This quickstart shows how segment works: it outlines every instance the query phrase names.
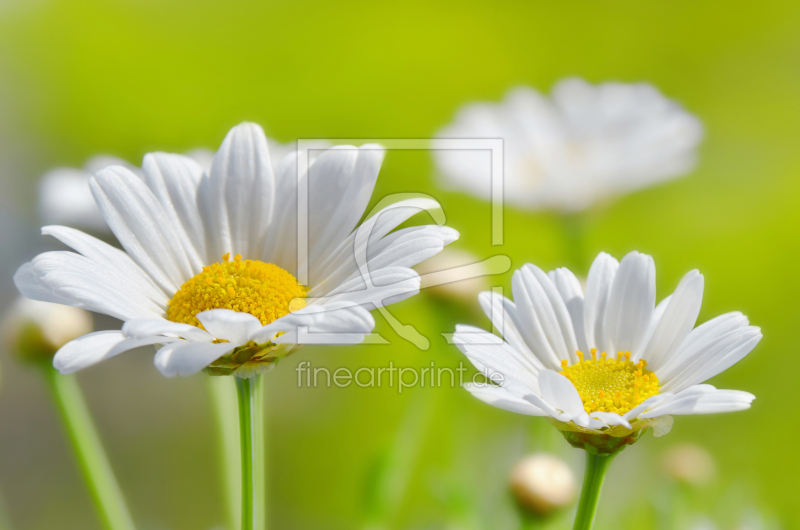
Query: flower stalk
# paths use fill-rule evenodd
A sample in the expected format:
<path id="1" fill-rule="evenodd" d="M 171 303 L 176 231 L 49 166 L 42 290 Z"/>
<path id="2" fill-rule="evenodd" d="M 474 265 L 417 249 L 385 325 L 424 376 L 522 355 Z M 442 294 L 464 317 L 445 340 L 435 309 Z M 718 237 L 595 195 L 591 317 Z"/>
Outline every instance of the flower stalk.
<path id="1" fill-rule="evenodd" d="M 105 453 L 101 441 L 93 423 L 85 400 L 74 376 L 65 376 L 58 373 L 51 365 L 47 364 L 42 368 L 82 472 L 103 525 L 108 530 L 134 530 L 134 525 L 121 491 Z"/>
<path id="2" fill-rule="evenodd" d="M 264 391 L 261 374 L 248 378 L 235 377 L 239 410 L 241 466 L 241 530 L 266 530 L 266 477 L 265 454 L 265 426 L 263 406 Z"/>
<path id="3" fill-rule="evenodd" d="M 573 530 L 591 530 L 593 526 L 598 502 L 604 479 L 611 462 L 618 453 L 601 453 L 586 451 L 586 462 L 584 479 L 579 503 Z"/>
<path id="4" fill-rule="evenodd" d="M 211 376 L 206 378 L 216 426 L 219 455 L 220 478 L 223 483 L 226 517 L 229 529 L 235 530 L 240 527 L 241 464 L 237 409 L 238 405 L 236 385 L 231 377 L 215 377 Z"/>

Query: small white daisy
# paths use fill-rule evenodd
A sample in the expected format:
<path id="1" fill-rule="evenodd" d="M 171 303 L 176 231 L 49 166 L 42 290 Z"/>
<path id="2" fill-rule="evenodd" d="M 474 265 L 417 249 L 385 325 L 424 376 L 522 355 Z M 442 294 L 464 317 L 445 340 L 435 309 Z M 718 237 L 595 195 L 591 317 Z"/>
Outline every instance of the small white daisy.
<path id="1" fill-rule="evenodd" d="M 460 109 L 453 122 L 437 133 L 438 138 L 502 138 L 504 142 L 504 197 L 507 202 L 523 209 L 573 212 L 585 209 L 599 201 L 685 174 L 695 166 L 695 150 L 703 135 L 702 125 L 696 118 L 648 84 L 607 83 L 595 86 L 578 79 L 568 79 L 556 84 L 549 99 L 531 88 L 523 87 L 512 89 L 501 103 L 472 103 Z M 491 196 L 491 153 L 487 151 L 435 150 L 433 155 L 445 185 L 488 200 Z"/>
<path id="2" fill-rule="evenodd" d="M 63 167 L 55 168 L 47 172 L 40 180 L 38 194 L 39 202 L 38 206 L 40 217 L 45 224 L 62 224 L 86 229 L 96 233 L 108 233 L 108 228 L 92 195 L 89 185 L 90 179 L 94 173 L 106 167 L 114 165 L 124 167 L 135 173 L 139 174 L 139 169 L 124 160 L 109 155 L 99 155 L 89 159 L 82 169 Z"/>
<path id="3" fill-rule="evenodd" d="M 289 154 L 273 166 L 262 128 L 248 122 L 230 130 L 207 173 L 190 157 L 156 152 L 145 156 L 140 176 L 123 166 L 106 167 L 91 178 L 90 187 L 104 220 L 122 245 L 124 252 L 76 230 L 61 226 L 45 226 L 42 231 L 76 250 L 43 253 L 21 267 L 14 278 L 18 288 L 27 298 L 76 306 L 124 320 L 123 330 L 94 332 L 68 343 L 55 355 L 54 364 L 62 373 L 74 372 L 132 348 L 153 344 L 160 346 L 154 363 L 165 376 L 193 374 L 207 367 L 212 373 L 248 376 L 267 369 L 304 343 L 347 344 L 360 342 L 375 327 L 369 309 L 407 298 L 419 291 L 420 276 L 409 268 L 434 255 L 459 236 L 455 230 L 442 226 L 420 226 L 391 231 L 419 211 L 439 208 L 431 199 L 410 199 L 389 205 L 356 229 L 370 199 L 384 155 L 380 146 L 336 146 L 317 157 L 299 179 L 308 186 L 308 263 L 297 264 L 297 153 Z M 305 265 L 309 283 L 301 286 L 293 273 Z"/>
<path id="4" fill-rule="evenodd" d="M 534 416 L 549 416 L 561 431 L 599 435 L 609 434 L 620 439 L 633 434 L 629 444 L 650 425 L 657 436 L 668 432 L 672 422 L 668 415 L 708 414 L 748 409 L 755 396 L 739 390 L 720 390 L 703 382 L 730 367 L 749 353 L 762 337 L 759 328 L 750 326 L 747 318 L 738 312 L 724 314 L 694 328 L 702 301 L 704 277 L 695 269 L 684 276 L 674 293 L 656 306 L 655 266 L 652 257 L 632 251 L 621 262 L 602 252 L 592 264 L 584 291 L 576 277 L 564 267 L 547 273 L 529 263 L 514 273 L 512 283 L 514 302 L 497 293 L 485 292 L 478 296 L 481 306 L 503 338 L 476 327 L 459 325 L 453 341 L 479 370 L 492 376 L 499 385 L 467 384 L 467 389 L 476 397 L 498 408 Z"/>

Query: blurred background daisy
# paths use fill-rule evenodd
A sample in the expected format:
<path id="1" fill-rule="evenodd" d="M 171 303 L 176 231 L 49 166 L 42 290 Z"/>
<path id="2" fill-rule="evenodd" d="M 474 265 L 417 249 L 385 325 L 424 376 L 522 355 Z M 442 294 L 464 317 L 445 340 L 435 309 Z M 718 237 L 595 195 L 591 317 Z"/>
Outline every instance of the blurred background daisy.
<path id="1" fill-rule="evenodd" d="M 507 189 L 503 245 L 492 246 L 491 202 L 463 184 L 429 151 L 388 151 L 368 212 L 386 195 L 411 192 L 429 194 L 443 205 L 447 224 L 460 232 L 451 263 L 477 263 L 499 254 L 510 257 L 511 266 L 485 280 L 510 292 L 511 272 L 529 261 L 547 270 L 569 265 L 580 279 L 601 249 L 619 257 L 636 248 L 655 257 L 659 293 L 672 289 L 687 270 L 700 268 L 708 279 L 699 321 L 739 309 L 765 331 L 758 352 L 708 382 L 720 388 L 745 388 L 759 397 L 749 412 L 682 419 L 668 436 L 632 446 L 609 473 L 597 528 L 792 528 L 800 525 L 791 478 L 800 473 L 800 459 L 774 447 L 791 447 L 799 428 L 784 419 L 795 411 L 789 396 L 800 361 L 794 352 L 800 287 L 794 280 L 800 237 L 800 74 L 800 5 L 778 0 L 735 6 L 715 0 L 647 4 L 625 0 L 602 4 L 523 2 L 497 4 L 412 0 L 401 5 L 345 0 L 265 3 L 253 1 L 5 0 L 0 5 L 0 310 L 10 308 L 18 296 L 10 278 L 19 265 L 43 251 L 64 248 L 39 235 L 42 176 L 54 168 L 81 168 L 97 154 L 111 155 L 136 165 L 152 150 L 182 153 L 217 147 L 232 126 L 246 120 L 262 124 L 269 137 L 285 145 L 300 139 L 348 139 L 435 138 L 460 125 L 475 104 L 494 111 L 533 98 L 565 124 L 559 101 L 604 90 L 634 90 L 644 102 L 620 107 L 627 133 L 621 138 L 598 137 L 599 153 L 635 166 L 638 183 L 599 193 L 596 178 L 527 145 L 507 152 L 523 168 L 552 166 L 587 183 L 576 193 L 549 192 L 547 200 Z M 551 453 L 580 478 L 583 454 L 566 446 L 552 427 L 484 405 L 459 388 L 298 388 L 295 368 L 303 361 L 327 368 L 458 366 L 464 357 L 445 338 L 457 322 L 488 328 L 488 320 L 460 299 L 472 285 L 408 299 L 390 309 L 395 318 L 426 336 L 431 346 L 423 351 L 402 338 L 377 314 L 377 331 L 392 344 L 343 348 L 331 356 L 311 346 L 286 359 L 267 384 L 268 431 L 282 433 L 270 444 L 270 523 L 273 530 L 350 529 L 369 523 L 384 528 L 518 529 L 522 515 L 510 481 L 516 465 L 530 454 Z M 78 375 L 137 525 L 144 530 L 223 528 L 226 520 L 217 473 L 214 424 L 202 376 L 166 381 L 153 366 L 151 351 L 117 357 Z M 96 517 L 40 378 L 5 350 L 0 356 L 0 485 L 8 522 L 16 529 L 99 529 Z M 690 441 L 714 459 L 700 479 L 660 465 L 674 447 Z M 639 112 L 655 107 L 684 131 L 678 144 Z M 544 524 L 569 529 L 574 504 L 560 507 Z M 96 329 L 118 329 L 120 322 L 94 314 Z M 634 178 L 618 164 L 603 177 Z M 680 519 L 664 521 L 682 505 Z"/>

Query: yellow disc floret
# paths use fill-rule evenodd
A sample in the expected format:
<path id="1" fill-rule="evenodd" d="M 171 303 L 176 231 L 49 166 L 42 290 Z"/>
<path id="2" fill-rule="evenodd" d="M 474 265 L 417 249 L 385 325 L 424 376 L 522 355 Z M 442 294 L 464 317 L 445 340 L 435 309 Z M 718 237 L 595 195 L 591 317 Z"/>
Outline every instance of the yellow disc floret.
<path id="1" fill-rule="evenodd" d="M 656 374 L 646 369 L 646 361 L 641 360 L 637 363 L 630 362 L 630 352 L 618 352 L 616 358 L 609 358 L 605 352 L 601 353 L 601 358 L 597 360 L 597 351 L 593 347 L 590 360 L 584 360 L 584 353 L 577 351 L 580 361 L 568 367 L 568 361 L 562 361 L 562 374 L 570 380 L 578 391 L 586 411 L 590 413 L 595 411 L 612 412 L 623 414 L 659 392 L 659 382 Z"/>
<path id="2" fill-rule="evenodd" d="M 265 325 L 291 312 L 305 306 L 304 299 L 308 290 L 299 284 L 294 276 L 276 265 L 253 260 L 242 260 L 241 255 L 237 254 L 233 261 L 229 261 L 229 254 L 225 254 L 221 262 L 203 267 L 203 271 L 184 283 L 171 300 L 167 309 L 167 320 L 203 327 L 195 316 L 201 311 L 223 308 L 251 314 L 257 318 Z"/>

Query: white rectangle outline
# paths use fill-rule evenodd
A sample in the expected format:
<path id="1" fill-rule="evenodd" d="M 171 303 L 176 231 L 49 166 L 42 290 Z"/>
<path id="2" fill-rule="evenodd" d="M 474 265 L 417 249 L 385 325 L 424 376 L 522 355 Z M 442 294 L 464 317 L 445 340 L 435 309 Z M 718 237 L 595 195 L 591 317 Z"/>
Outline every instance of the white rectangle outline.
<path id="1" fill-rule="evenodd" d="M 393 150 L 487 150 L 491 152 L 491 200 L 492 246 L 503 245 L 503 184 L 504 176 L 503 139 L 469 139 L 463 138 L 447 139 L 435 138 L 436 148 L 431 145 L 432 139 L 369 138 L 349 139 L 336 138 L 338 139 L 297 139 L 298 164 L 297 171 L 298 194 L 297 199 L 297 280 L 302 285 L 308 285 L 308 180 L 299 178 L 308 170 L 308 150 L 320 150 L 320 143 L 325 142 L 337 145 L 353 145 L 357 146 L 371 143 L 380 144 L 380 149 Z"/>

